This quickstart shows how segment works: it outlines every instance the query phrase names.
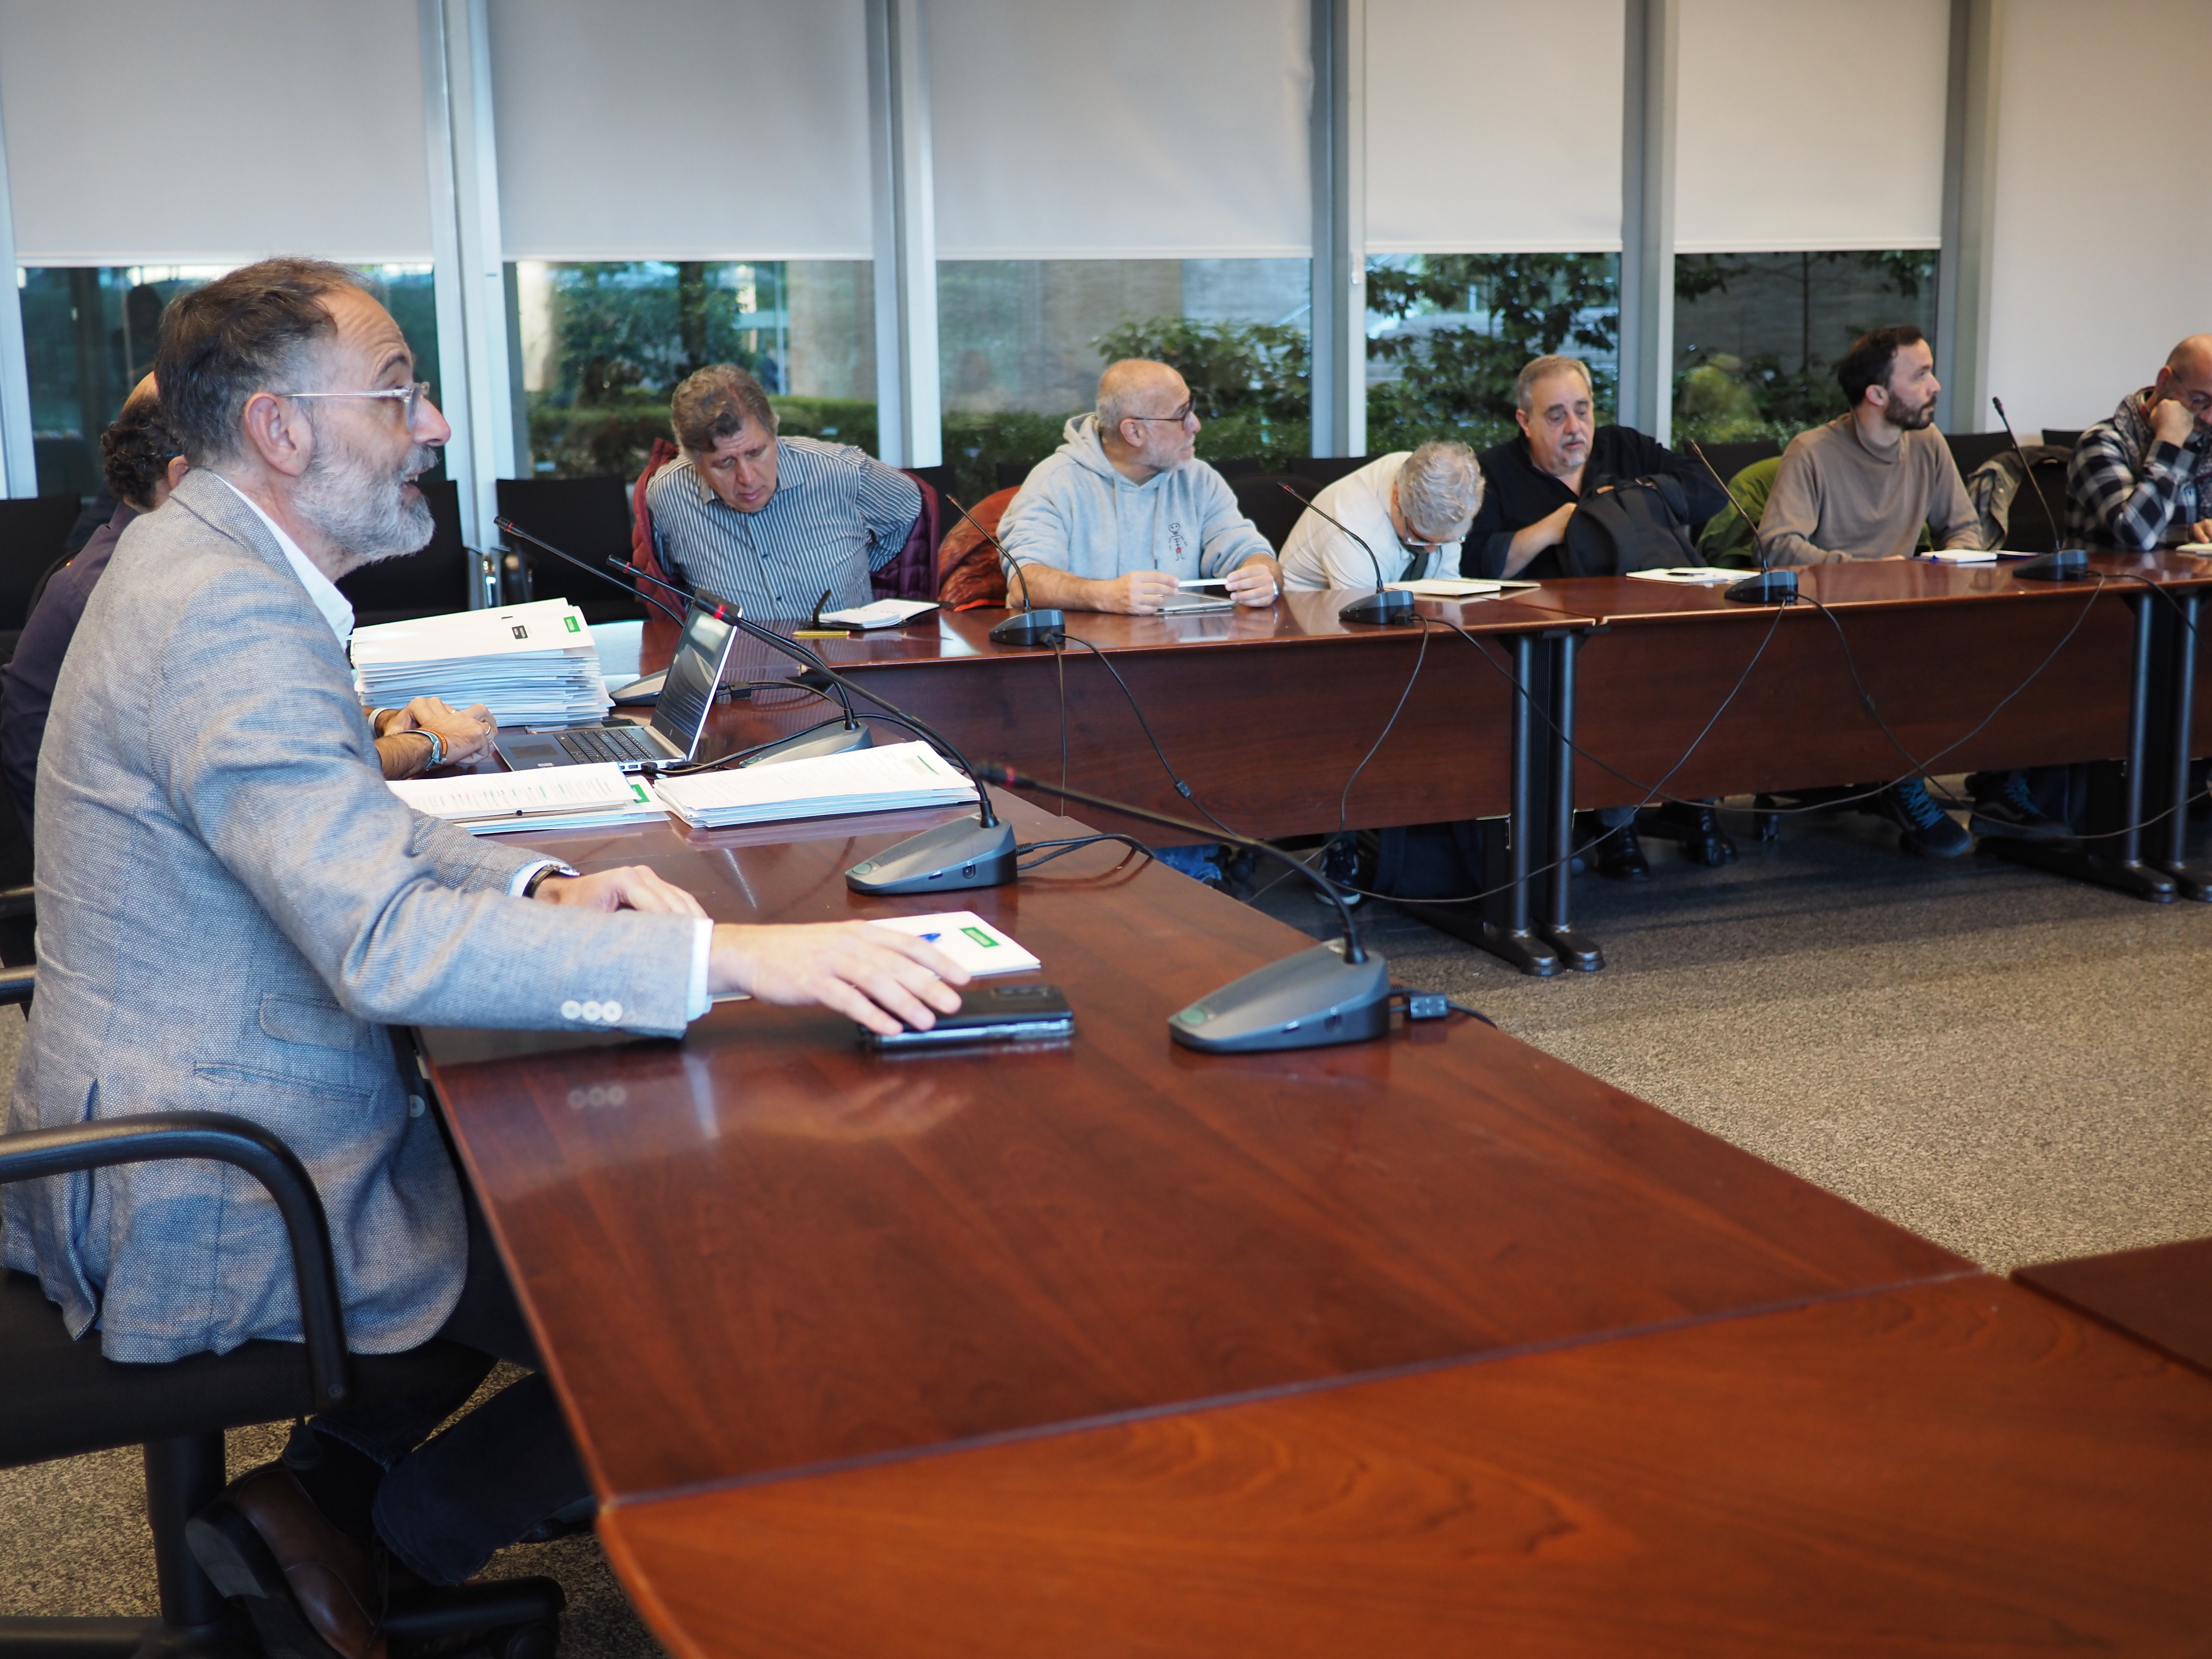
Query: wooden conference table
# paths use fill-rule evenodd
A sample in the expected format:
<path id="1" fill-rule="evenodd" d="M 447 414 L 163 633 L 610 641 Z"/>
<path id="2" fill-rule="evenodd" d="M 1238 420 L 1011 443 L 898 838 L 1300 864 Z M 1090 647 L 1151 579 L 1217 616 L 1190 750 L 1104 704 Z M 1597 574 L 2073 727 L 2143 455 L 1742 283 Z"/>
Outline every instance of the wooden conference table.
<path id="1" fill-rule="evenodd" d="M 1208 1057 L 1172 1045 L 1164 1022 L 1188 1000 L 1309 941 L 1249 908 L 1107 846 L 965 900 L 1036 951 L 1078 1012 L 1071 1044 L 983 1056 L 871 1057 L 836 1016 L 744 1003 L 720 1006 L 680 1042 L 506 1033 L 425 1032 L 431 1076 L 604 1504 L 599 1528 L 619 1575 L 657 1635 L 679 1654 L 1710 1653 L 2040 1650 L 2055 1632 L 2134 1652 L 2185 1650 L 2212 1622 L 2212 1382 L 1468 1018 L 1401 1028 L 1369 1044 L 1273 1055 Z M 532 837 L 580 867 L 646 860 L 729 921 L 808 921 L 926 910 L 942 901 L 860 899 L 839 879 L 845 866 L 939 813 L 680 838 L 667 828 Z M 1002 797 L 1024 841 L 1070 824 Z"/>
<path id="2" fill-rule="evenodd" d="M 1556 580 L 1492 601 L 1420 605 L 1428 629 L 1355 628 L 1336 620 L 1342 593 L 1289 593 L 1273 607 L 1171 618 L 1071 614 L 1077 646 L 1062 653 L 991 644 L 998 611 L 933 615 L 906 629 L 807 643 L 826 659 L 944 732 L 971 756 L 1004 759 L 1042 779 L 1066 775 L 1079 788 L 1266 838 L 1468 817 L 1506 818 L 1504 890 L 1482 921 L 1437 907 L 1425 915 L 1533 973 L 1601 966 L 1601 952 L 1571 921 L 1571 808 L 1631 805 L 1655 787 L 1690 798 L 1892 779 L 1917 763 L 1945 771 L 2139 758 L 2155 737 L 2186 756 L 2192 711 L 2212 714 L 2212 675 L 2195 682 L 2192 653 L 2161 642 L 2154 583 L 2192 616 L 2209 575 L 2199 562 L 2166 556 L 2096 555 L 2102 584 L 2024 581 L 2010 567 L 1886 561 L 1802 572 L 1807 602 L 1780 610 L 1730 603 L 1720 590 L 1622 578 Z M 2212 895 L 2180 862 L 2185 761 L 2160 754 L 2157 765 L 2129 764 L 2119 823 L 2162 824 L 2163 857 L 2146 860 L 2138 833 L 2081 849 L 2012 848 L 2038 864 L 2157 898 Z M 757 740 L 763 724 L 749 711 L 723 717 L 720 742 Z M 665 660 L 673 628 L 658 621 L 647 631 L 647 662 Z M 1158 828 L 1097 814 L 1097 824 L 1157 839 Z"/>

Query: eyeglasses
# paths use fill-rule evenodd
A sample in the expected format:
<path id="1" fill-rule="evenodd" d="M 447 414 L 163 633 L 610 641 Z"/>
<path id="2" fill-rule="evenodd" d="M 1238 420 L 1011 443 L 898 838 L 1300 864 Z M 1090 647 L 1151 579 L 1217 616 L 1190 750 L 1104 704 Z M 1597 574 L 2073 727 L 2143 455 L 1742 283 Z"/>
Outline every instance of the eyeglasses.
<path id="1" fill-rule="evenodd" d="M 432 388 L 428 381 L 417 381 L 405 387 L 358 391 L 296 392 L 280 395 L 295 398 L 341 398 L 395 399 L 403 401 L 405 426 L 411 431 L 416 422 L 420 410 L 428 400 Z"/>
<path id="2" fill-rule="evenodd" d="M 1177 410 L 1167 416 L 1125 416 L 1123 419 L 1131 419 L 1144 422 L 1160 422 L 1181 425 L 1185 423 L 1194 415 L 1194 396 L 1186 399 Z"/>

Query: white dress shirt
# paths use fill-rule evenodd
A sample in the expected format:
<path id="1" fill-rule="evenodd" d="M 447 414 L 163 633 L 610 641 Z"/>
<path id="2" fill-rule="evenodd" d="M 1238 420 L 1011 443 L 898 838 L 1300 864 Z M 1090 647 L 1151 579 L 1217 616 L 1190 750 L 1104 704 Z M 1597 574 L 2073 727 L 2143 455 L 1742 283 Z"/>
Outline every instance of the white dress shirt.
<path id="1" fill-rule="evenodd" d="M 1399 539 L 1389 510 L 1392 491 L 1410 451 L 1385 454 L 1314 495 L 1313 503 L 1367 542 L 1374 555 L 1372 561 L 1358 543 L 1311 510 L 1301 515 L 1285 540 L 1280 559 L 1283 588 L 1291 591 L 1328 589 L 1373 590 L 1378 563 L 1384 582 L 1460 575 L 1461 542 L 1444 543 L 1434 554 L 1407 550 Z"/>

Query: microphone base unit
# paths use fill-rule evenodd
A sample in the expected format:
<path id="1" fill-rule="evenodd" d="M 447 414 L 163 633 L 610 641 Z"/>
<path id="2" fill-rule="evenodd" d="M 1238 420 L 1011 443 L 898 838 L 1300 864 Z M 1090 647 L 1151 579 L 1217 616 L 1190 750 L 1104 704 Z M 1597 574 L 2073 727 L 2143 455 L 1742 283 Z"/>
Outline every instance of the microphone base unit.
<path id="1" fill-rule="evenodd" d="M 1725 589 L 1725 599 L 1740 603 L 1772 605 L 1793 603 L 1798 597 L 1798 575 L 1794 568 L 1761 570 L 1745 580 L 1735 584 Z"/>
<path id="2" fill-rule="evenodd" d="M 1186 1048 L 1209 1053 L 1250 1053 L 1337 1045 L 1382 1037 L 1389 1029 L 1390 981 L 1383 957 L 1371 950 L 1358 964 L 1345 961 L 1340 945 L 1320 945 L 1255 970 L 1207 994 L 1169 1018 L 1171 1038 Z"/>
<path id="3" fill-rule="evenodd" d="M 989 637 L 994 643 L 1008 647 L 1047 647 L 1057 646 L 1066 636 L 1066 620 L 1063 611 L 1056 609 L 1027 610 L 1012 615 L 991 629 Z"/>
<path id="4" fill-rule="evenodd" d="M 1004 820 L 985 826 L 979 814 L 961 817 L 884 848 L 845 872 L 847 886 L 858 892 L 889 896 L 936 893 L 992 887 L 1013 882 L 1018 875 L 1015 834 Z"/>
<path id="5" fill-rule="evenodd" d="M 1408 592 L 1385 588 L 1341 607 L 1338 614 L 1340 621 L 1348 623 L 1385 625 L 1412 623 L 1418 619 L 1414 595 Z"/>
<path id="6" fill-rule="evenodd" d="M 737 763 L 739 769 L 841 754 L 871 748 L 875 740 L 869 726 L 836 725 L 823 730 L 804 732 L 770 745 Z"/>
<path id="7" fill-rule="evenodd" d="M 2087 580 L 2090 575 L 2086 549 L 2064 549 L 2038 556 L 2014 565 L 2012 574 L 2015 578 L 2036 580 L 2065 581 Z"/>

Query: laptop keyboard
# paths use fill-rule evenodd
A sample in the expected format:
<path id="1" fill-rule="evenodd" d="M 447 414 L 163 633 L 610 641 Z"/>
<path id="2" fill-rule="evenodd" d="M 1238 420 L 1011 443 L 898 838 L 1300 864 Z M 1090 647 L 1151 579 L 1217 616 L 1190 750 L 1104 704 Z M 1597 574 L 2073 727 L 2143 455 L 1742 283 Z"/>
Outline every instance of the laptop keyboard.
<path id="1" fill-rule="evenodd" d="M 580 763 L 662 762 L 669 757 L 643 736 L 645 728 L 627 724 L 616 726 L 588 728 L 559 733 L 556 740 L 570 759 Z"/>

